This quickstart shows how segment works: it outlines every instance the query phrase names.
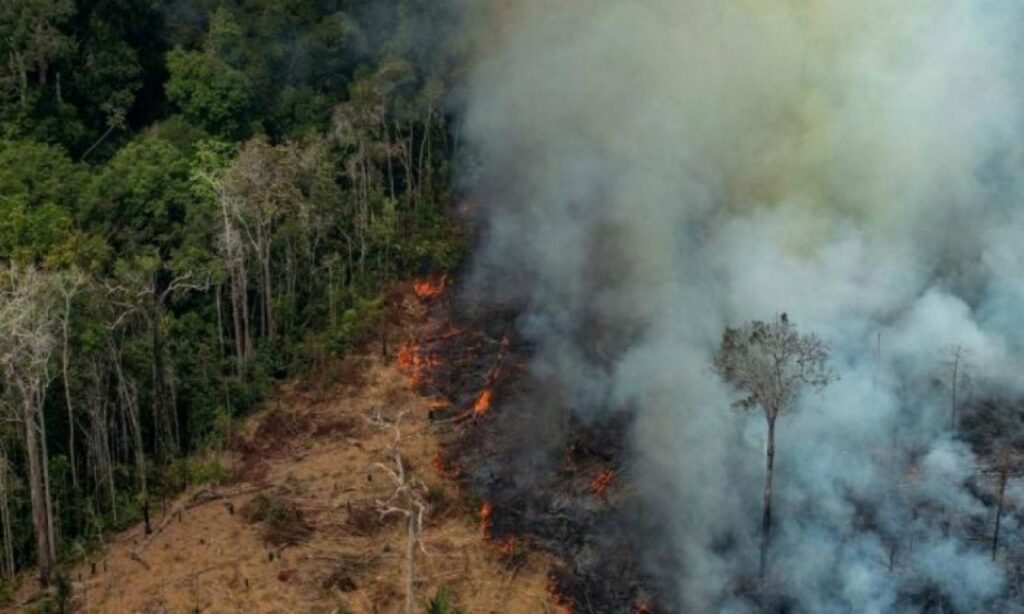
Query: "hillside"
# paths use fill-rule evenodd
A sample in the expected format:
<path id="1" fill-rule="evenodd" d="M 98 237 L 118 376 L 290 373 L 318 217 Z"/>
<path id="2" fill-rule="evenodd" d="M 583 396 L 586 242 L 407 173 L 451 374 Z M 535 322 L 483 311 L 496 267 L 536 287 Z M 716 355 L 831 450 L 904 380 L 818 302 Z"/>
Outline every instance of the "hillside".
<path id="1" fill-rule="evenodd" d="M 549 562 L 542 555 L 519 550 L 513 553 L 483 539 L 478 500 L 463 493 L 432 466 L 440 451 L 438 429 L 428 421 L 427 401 L 413 391 L 393 352 L 383 359 L 375 342 L 324 375 L 322 386 L 301 380 L 289 382 L 274 394 L 267 408 L 243 423 L 223 457 L 231 477 L 224 483 L 191 490 L 176 501 L 168 501 L 154 519 L 155 533 L 147 540 L 141 524 L 115 537 L 107 548 L 73 570 L 74 604 L 85 612 L 393 612 L 402 609 L 406 535 L 404 522 L 396 518 L 382 519 L 374 505 L 393 491 L 387 475 L 373 464 L 389 462 L 394 433 L 370 423 L 379 413 L 388 422 L 401 414 L 401 449 L 404 465 L 426 483 L 431 508 L 424 521 L 421 552 L 416 552 L 416 595 L 421 604 L 446 586 L 463 612 L 556 612 L 546 585 Z M 399 304 L 393 340 L 415 335 L 424 306 L 411 292 Z M 257 522 L 261 506 L 275 508 Z"/>

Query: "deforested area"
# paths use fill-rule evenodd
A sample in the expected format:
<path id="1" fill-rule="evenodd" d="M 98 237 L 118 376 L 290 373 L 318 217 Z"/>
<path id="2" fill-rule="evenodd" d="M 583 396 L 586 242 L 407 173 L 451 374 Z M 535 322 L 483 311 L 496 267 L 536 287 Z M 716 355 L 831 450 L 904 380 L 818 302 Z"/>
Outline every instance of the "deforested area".
<path id="1" fill-rule="evenodd" d="M 1024 612 L 1024 146 L 1024 10 L 1011 0 L 630 0 L 0 0 L 0 600 L 10 610 L 112 612 L 552 612 L 613 613 Z"/>

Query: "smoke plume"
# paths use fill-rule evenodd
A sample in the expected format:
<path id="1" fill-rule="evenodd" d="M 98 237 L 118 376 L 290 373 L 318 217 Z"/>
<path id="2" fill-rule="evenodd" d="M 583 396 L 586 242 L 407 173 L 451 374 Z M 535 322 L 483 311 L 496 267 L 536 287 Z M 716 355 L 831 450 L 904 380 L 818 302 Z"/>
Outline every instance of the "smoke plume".
<path id="1" fill-rule="evenodd" d="M 661 522 L 668 546 L 650 546 L 649 565 L 666 583 L 668 606 L 679 611 L 751 611 L 755 607 L 742 586 L 755 576 L 765 435 L 764 417 L 729 408 L 734 397 L 709 367 L 724 327 L 785 312 L 803 330 L 827 339 L 840 380 L 818 395 L 807 395 L 779 424 L 771 587 L 787 607 L 804 612 L 886 612 L 945 607 L 964 612 L 1013 609 L 1006 576 L 966 525 L 991 522 L 991 512 L 968 487 L 979 462 L 952 431 L 945 378 L 948 347 L 964 348 L 975 394 L 1017 395 L 1024 352 L 1024 211 L 1021 207 L 1022 10 L 1010 0 L 578 0 L 505 2 L 470 75 L 465 135 L 478 162 L 469 179 L 480 203 L 482 234 L 472 284 L 480 295 L 523 309 L 519 328 L 537 347 L 533 369 L 585 420 L 632 410 L 632 485 Z"/>

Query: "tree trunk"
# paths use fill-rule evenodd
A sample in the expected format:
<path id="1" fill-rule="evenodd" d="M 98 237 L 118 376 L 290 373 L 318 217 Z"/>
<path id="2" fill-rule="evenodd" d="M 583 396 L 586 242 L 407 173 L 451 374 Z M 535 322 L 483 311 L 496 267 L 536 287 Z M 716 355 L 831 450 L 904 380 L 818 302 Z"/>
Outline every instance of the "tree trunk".
<path id="1" fill-rule="evenodd" d="M 161 330 L 162 311 L 159 304 L 155 304 L 151 315 L 150 326 L 153 388 L 152 403 L 152 410 L 154 446 L 154 452 L 158 460 L 168 458 L 169 441 L 170 437 L 169 412 L 167 406 L 167 390 L 165 378 L 165 371 L 163 341 Z"/>
<path id="2" fill-rule="evenodd" d="M 417 536 L 416 517 L 414 513 L 409 513 L 407 521 L 407 529 L 408 533 L 406 559 L 405 614 L 414 614 L 414 559 Z"/>
<path id="3" fill-rule="evenodd" d="M 775 417 L 768 417 L 768 438 L 766 456 L 766 470 L 763 497 L 763 509 L 761 533 L 760 558 L 760 575 L 762 579 L 766 577 L 772 519 L 771 510 L 773 473 L 775 449 Z"/>
<path id="4" fill-rule="evenodd" d="M 129 385 L 125 378 L 115 347 L 111 347 L 113 363 L 118 381 L 118 386 L 122 404 L 122 414 L 127 416 L 133 444 L 137 475 L 139 483 L 139 491 L 144 511 L 148 511 L 148 495 L 145 452 L 143 442 L 143 436 L 137 401 L 134 389 L 130 389 Z M 145 532 L 148 536 L 151 532 L 151 525 L 146 521 Z"/>
<path id="5" fill-rule="evenodd" d="M 70 356 L 69 335 L 70 299 L 66 299 L 62 330 L 63 340 L 62 365 L 62 379 L 68 416 L 69 448 L 69 460 L 73 489 L 77 493 L 79 488 L 76 464 L 75 441 L 75 423 L 72 399 L 70 388 L 69 368 Z"/>
<path id="6" fill-rule="evenodd" d="M 31 508 L 32 523 L 36 538 L 36 550 L 39 567 L 39 579 L 44 586 L 48 586 L 53 562 L 50 556 L 49 538 L 48 534 L 49 526 L 46 511 L 45 490 L 40 460 L 39 435 L 36 415 L 37 411 L 33 403 L 31 394 L 25 394 L 24 405 L 24 416 L 25 440 Z"/>
<path id="7" fill-rule="evenodd" d="M 992 540 L 992 547 L 991 554 L 992 562 L 996 560 L 998 548 L 1001 524 L 1001 519 L 1003 511 L 1005 490 L 1008 482 L 1008 471 L 1004 469 L 1000 471 L 999 486 L 999 490 L 997 502 L 997 510 L 993 535 Z"/>
<path id="8" fill-rule="evenodd" d="M 47 538 L 51 564 L 56 562 L 56 544 L 57 534 L 55 530 L 53 506 L 50 483 L 49 457 L 45 418 L 42 409 L 44 405 L 44 395 L 41 391 L 35 401 L 39 425 L 40 445 L 40 456 L 42 463 L 42 471 L 43 491 L 47 525 Z"/>
<path id="9" fill-rule="evenodd" d="M 0 469 L 0 523 L 2 523 L 2 531 L 4 543 L 4 570 L 6 578 L 13 579 L 15 572 L 13 546 L 13 540 L 9 502 L 8 477 L 9 464 L 5 446 L 0 448 L 0 453 L 2 457 Z"/>
<path id="10" fill-rule="evenodd" d="M 957 427 L 958 383 L 959 377 L 960 365 L 962 350 L 958 345 L 955 350 L 953 366 L 951 393 L 951 430 L 956 433 Z"/>

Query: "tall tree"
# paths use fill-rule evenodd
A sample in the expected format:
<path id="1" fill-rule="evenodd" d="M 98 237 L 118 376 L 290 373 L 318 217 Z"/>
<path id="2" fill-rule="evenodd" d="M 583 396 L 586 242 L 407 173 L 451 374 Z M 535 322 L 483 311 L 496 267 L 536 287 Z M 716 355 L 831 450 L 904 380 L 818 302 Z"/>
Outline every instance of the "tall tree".
<path id="1" fill-rule="evenodd" d="M 20 405 L 30 492 L 33 528 L 35 533 L 40 580 L 47 585 L 56 557 L 54 522 L 50 492 L 44 409 L 47 388 L 51 379 L 50 364 L 51 355 L 57 345 L 56 332 L 58 325 L 51 281 L 47 275 L 33 268 L 4 267 L 0 272 L 0 364 L 5 384 L 12 390 Z"/>
<path id="2" fill-rule="evenodd" d="M 753 321 L 736 328 L 726 328 L 718 351 L 714 359 L 714 370 L 725 382 L 746 395 L 733 405 L 746 410 L 760 408 L 763 412 L 767 425 L 766 465 L 763 493 L 760 558 L 760 575 L 765 577 L 772 524 L 772 493 L 775 450 L 775 433 L 776 421 L 781 414 L 791 409 L 802 391 L 806 388 L 821 390 L 837 377 L 829 365 L 829 346 L 813 334 L 801 335 L 785 313 L 770 322 Z"/>

